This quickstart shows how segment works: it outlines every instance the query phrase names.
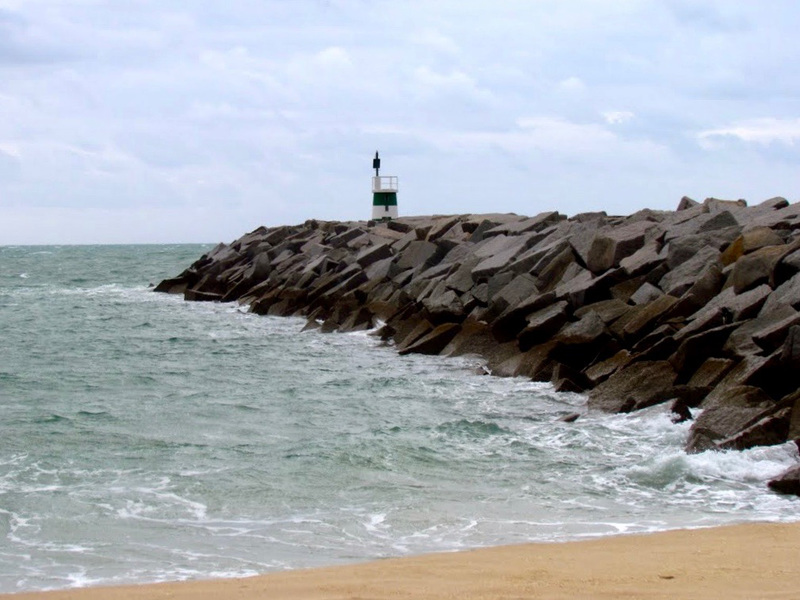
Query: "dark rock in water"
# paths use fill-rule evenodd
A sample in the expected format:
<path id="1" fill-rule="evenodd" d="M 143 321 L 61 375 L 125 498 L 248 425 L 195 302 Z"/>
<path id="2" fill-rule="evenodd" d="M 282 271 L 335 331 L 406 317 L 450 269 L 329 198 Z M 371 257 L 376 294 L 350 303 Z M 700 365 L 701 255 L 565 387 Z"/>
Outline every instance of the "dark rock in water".
<path id="1" fill-rule="evenodd" d="M 210 302 L 219 301 L 223 298 L 222 294 L 218 294 L 193 290 L 186 290 L 184 294 L 184 299 L 188 301 L 195 301 Z"/>
<path id="2" fill-rule="evenodd" d="M 717 448 L 742 450 L 758 446 L 767 446 L 783 443 L 787 438 L 792 410 L 789 406 L 762 418 L 735 434 L 729 437 L 716 442 Z"/>
<path id="3" fill-rule="evenodd" d="M 796 466 L 786 471 L 777 478 L 769 481 L 768 485 L 771 490 L 779 493 L 800 496 L 800 466 Z"/>
<path id="4" fill-rule="evenodd" d="M 704 410 L 693 424 L 686 446 L 687 452 L 700 452 L 705 450 L 718 448 L 715 442 L 734 436 L 762 418 L 764 413 L 775 404 L 774 400 L 761 390 L 751 386 L 736 386 L 717 394 L 708 404 L 704 406 Z"/>
<path id="5" fill-rule="evenodd" d="M 563 416 L 558 419 L 558 421 L 568 423 L 572 423 L 576 421 L 581 417 L 580 413 L 570 413 L 568 414 Z"/>
<path id="6" fill-rule="evenodd" d="M 672 415 L 671 419 L 673 423 L 681 423 L 692 419 L 692 416 L 690 408 L 682 399 L 675 399 L 669 408 Z"/>
<path id="7" fill-rule="evenodd" d="M 155 291 L 182 294 L 187 300 L 237 302 L 258 314 L 304 317 L 308 327 L 324 332 L 372 329 L 401 354 L 479 355 L 493 374 L 551 381 L 558 391 L 588 392 L 588 408 L 623 413 L 670 400 L 677 419 L 689 418 L 689 409 L 699 404 L 704 409 L 692 427 L 687 446 L 690 451 L 779 443 L 800 438 L 800 402 L 796 398 L 796 373 L 800 365 L 800 206 L 777 197 L 752 207 L 741 201 L 706 199 L 702 204 L 683 197 L 676 211 L 643 210 L 626 217 L 595 213 L 567 218 L 553 211 L 530 217 L 508 214 L 403 217 L 386 223 L 307 221 L 302 225 L 255 229 L 229 244 L 219 244 L 180 274 L 157 284 Z"/>
<path id="8" fill-rule="evenodd" d="M 188 283 L 186 279 L 187 278 L 180 277 L 176 278 L 165 279 L 155 286 L 154 291 L 159 292 L 175 294 L 183 294 L 187 287 Z"/>

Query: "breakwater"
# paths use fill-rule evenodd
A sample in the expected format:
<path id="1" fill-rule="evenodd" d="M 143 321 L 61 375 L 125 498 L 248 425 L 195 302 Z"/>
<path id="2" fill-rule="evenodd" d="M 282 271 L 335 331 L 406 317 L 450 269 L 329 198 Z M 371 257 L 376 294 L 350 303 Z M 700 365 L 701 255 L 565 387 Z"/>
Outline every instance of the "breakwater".
<path id="1" fill-rule="evenodd" d="M 800 399 L 794 374 L 800 361 L 800 206 L 778 197 L 750 207 L 746 202 L 709 199 L 699 203 L 684 197 L 675 211 L 642 210 L 628 217 L 589 213 L 569 217 L 550 211 L 531 217 L 503 214 L 408 217 L 386 222 L 307 222 L 301 225 L 257 229 L 228 244 L 220 244 L 176 277 L 159 283 L 157 291 L 183 294 L 186 300 L 240 302 L 259 314 L 302 316 L 324 331 L 353 331 L 379 327 L 376 333 L 395 344 L 398 352 L 451 355 L 477 354 L 485 358 L 487 373 L 552 382 L 557 390 L 587 393 L 587 409 L 626 413 L 668 401 L 676 420 L 693 418 L 691 408 L 704 408 L 692 425 L 686 443 L 687 452 L 751 448 L 800 438 Z M 797 471 L 774 483 L 781 492 L 797 490 Z"/>

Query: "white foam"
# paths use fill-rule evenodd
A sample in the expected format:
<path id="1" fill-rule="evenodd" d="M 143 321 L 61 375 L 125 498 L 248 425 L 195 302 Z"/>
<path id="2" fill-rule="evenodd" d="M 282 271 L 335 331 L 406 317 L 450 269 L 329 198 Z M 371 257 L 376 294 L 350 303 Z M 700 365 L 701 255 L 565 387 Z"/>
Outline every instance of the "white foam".
<path id="1" fill-rule="evenodd" d="M 798 459 L 798 453 L 797 446 L 792 442 L 780 445 L 764 447 L 757 447 L 742 451 L 708 451 L 696 454 L 687 455 L 685 460 L 693 474 L 704 480 L 723 480 L 748 483 L 765 482 L 776 477 L 797 463 Z"/>

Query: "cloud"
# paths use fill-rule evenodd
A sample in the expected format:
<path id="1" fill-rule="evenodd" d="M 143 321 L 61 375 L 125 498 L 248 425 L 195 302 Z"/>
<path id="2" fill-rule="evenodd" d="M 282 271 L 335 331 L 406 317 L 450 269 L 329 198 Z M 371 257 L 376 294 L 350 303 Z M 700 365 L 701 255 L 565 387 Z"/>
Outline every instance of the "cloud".
<path id="1" fill-rule="evenodd" d="M 461 49 L 457 43 L 451 38 L 433 29 L 427 29 L 412 34 L 411 38 L 413 42 L 426 48 L 452 56 L 457 56 L 461 53 Z"/>
<path id="2" fill-rule="evenodd" d="M 577 92 L 584 91 L 586 87 L 585 83 L 579 78 L 574 76 L 562 80 L 558 83 L 558 87 L 562 90 L 573 92 Z"/>
<path id="3" fill-rule="evenodd" d="M 613 125 L 621 124 L 631 120 L 635 117 L 634 113 L 630 111 L 606 111 L 601 113 L 606 122 L 607 123 Z"/>
<path id="4" fill-rule="evenodd" d="M 764 145 L 777 142 L 791 146 L 800 139 L 800 118 L 790 119 L 766 118 L 758 118 L 738 122 L 724 127 L 701 131 L 697 136 L 700 143 L 707 148 L 712 148 L 721 143 L 727 138 L 735 138 L 745 142 Z"/>

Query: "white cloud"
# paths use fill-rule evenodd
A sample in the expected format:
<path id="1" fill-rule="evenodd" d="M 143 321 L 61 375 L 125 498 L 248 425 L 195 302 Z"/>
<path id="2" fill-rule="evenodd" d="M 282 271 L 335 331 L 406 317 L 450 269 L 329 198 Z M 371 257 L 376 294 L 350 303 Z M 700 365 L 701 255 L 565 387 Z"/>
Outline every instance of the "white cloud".
<path id="1" fill-rule="evenodd" d="M 697 137 L 703 146 L 709 148 L 731 137 L 747 142 L 765 145 L 775 142 L 791 145 L 800 140 L 800 118 L 790 119 L 766 118 L 758 118 L 738 122 L 724 127 L 706 130 L 699 133 Z"/>
<path id="2" fill-rule="evenodd" d="M 21 152 L 19 147 L 17 143 L 11 142 L 0 142 L 0 152 L 10 157 L 19 159 L 21 156 Z"/>
<path id="3" fill-rule="evenodd" d="M 607 123 L 613 125 L 621 124 L 625 122 L 629 121 L 635 117 L 634 113 L 630 111 L 606 111 L 601 113 Z"/>
<path id="4" fill-rule="evenodd" d="M 413 71 L 414 92 L 421 97 L 433 97 L 441 95 L 450 96 L 458 94 L 468 98 L 483 101 L 491 100 L 492 96 L 491 92 L 479 86 L 474 78 L 460 70 L 454 70 L 446 74 L 439 73 L 426 66 L 420 66 Z"/>
<path id="5" fill-rule="evenodd" d="M 347 69 L 352 68 L 353 64 L 348 53 L 344 48 L 337 46 L 333 46 L 323 49 L 314 56 L 314 61 L 321 66 L 326 68 Z"/>
<path id="6" fill-rule="evenodd" d="M 412 36 L 412 41 L 422 46 L 453 56 L 460 54 L 461 50 L 457 43 L 451 38 L 433 29 L 428 29 L 417 33 Z"/>
<path id="7" fill-rule="evenodd" d="M 579 78 L 574 76 L 561 80 L 558 85 L 561 90 L 572 92 L 580 92 L 586 90 L 586 84 Z"/>

